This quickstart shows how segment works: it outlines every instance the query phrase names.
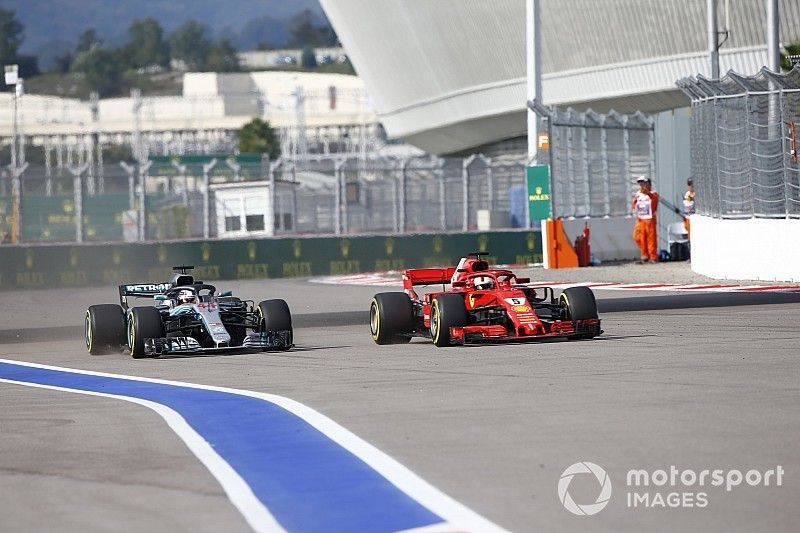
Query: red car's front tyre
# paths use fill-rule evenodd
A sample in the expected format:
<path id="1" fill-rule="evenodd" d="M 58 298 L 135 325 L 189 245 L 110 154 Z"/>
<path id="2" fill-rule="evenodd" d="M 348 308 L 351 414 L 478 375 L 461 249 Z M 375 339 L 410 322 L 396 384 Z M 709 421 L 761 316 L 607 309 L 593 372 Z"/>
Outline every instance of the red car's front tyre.
<path id="1" fill-rule="evenodd" d="M 430 329 L 431 338 L 437 347 L 444 347 L 451 346 L 450 327 L 462 327 L 467 325 L 469 319 L 463 296 L 456 294 L 440 294 L 434 298 L 431 308 Z"/>

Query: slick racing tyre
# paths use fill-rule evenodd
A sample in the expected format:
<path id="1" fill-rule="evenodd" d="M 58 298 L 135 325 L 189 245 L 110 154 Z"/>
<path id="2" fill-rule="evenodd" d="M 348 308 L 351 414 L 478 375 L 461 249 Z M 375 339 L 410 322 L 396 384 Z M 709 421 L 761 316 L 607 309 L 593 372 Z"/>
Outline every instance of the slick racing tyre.
<path id="1" fill-rule="evenodd" d="M 126 342 L 125 317 L 122 307 L 117 304 L 100 304 L 90 306 L 86 312 L 85 321 L 85 340 L 87 351 L 94 356 L 113 352 L 119 350 Z"/>
<path id="2" fill-rule="evenodd" d="M 293 346 L 293 331 L 291 314 L 287 303 L 282 299 L 271 299 L 260 302 L 257 309 L 259 320 L 260 328 L 259 332 L 267 332 L 280 333 L 284 332 L 287 334 L 286 345 L 280 349 L 287 350 Z"/>
<path id="3" fill-rule="evenodd" d="M 370 327 L 373 341 L 380 345 L 409 343 L 411 339 L 410 334 L 414 328 L 413 306 L 408 295 L 402 292 L 385 292 L 374 295 L 370 308 Z"/>
<path id="4" fill-rule="evenodd" d="M 597 319 L 598 315 L 595 297 L 592 291 L 587 287 L 580 286 L 565 289 L 560 296 L 560 300 L 567 310 L 567 318 L 573 321 L 591 319 Z M 582 334 L 570 336 L 571 339 L 593 338 L 596 334 Z"/>
<path id="5" fill-rule="evenodd" d="M 432 301 L 430 324 L 430 332 L 432 340 L 437 347 L 444 347 L 451 346 L 450 327 L 462 327 L 468 325 L 468 316 L 463 296 L 456 294 L 440 294 Z"/>
<path id="6" fill-rule="evenodd" d="M 132 358 L 144 358 L 149 356 L 145 354 L 144 345 L 144 339 L 151 338 L 162 338 L 165 336 L 163 323 L 158 309 L 151 307 L 134 307 L 128 312 L 127 330 L 128 344 Z"/>

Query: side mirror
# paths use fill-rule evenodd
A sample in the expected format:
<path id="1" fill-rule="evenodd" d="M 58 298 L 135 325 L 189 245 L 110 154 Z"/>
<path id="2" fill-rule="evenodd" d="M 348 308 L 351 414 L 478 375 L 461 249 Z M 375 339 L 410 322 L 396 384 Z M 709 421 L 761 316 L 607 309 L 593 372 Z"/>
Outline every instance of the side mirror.
<path id="1" fill-rule="evenodd" d="M 467 283 L 463 281 L 455 281 L 451 283 L 451 287 L 456 288 L 463 288 L 467 286 Z"/>
<path id="2" fill-rule="evenodd" d="M 154 296 L 154 300 L 157 301 L 164 301 L 168 300 L 168 298 L 167 296 L 162 294 L 159 294 Z"/>
<path id="3" fill-rule="evenodd" d="M 232 291 L 228 290 L 227 291 L 223 291 L 219 293 L 218 292 L 218 296 L 223 297 L 232 296 Z"/>
<path id="4" fill-rule="evenodd" d="M 519 284 L 525 284 L 530 283 L 530 278 L 516 278 L 516 283 Z"/>

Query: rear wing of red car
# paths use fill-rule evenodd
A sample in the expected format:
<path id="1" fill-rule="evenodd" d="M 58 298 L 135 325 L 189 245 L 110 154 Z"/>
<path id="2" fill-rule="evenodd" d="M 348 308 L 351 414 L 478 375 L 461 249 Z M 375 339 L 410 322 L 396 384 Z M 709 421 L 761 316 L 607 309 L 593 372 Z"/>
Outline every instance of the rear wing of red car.
<path id="1" fill-rule="evenodd" d="M 430 268 L 410 269 L 405 271 L 403 275 L 403 280 L 404 288 L 410 289 L 414 286 L 437 284 L 449 284 L 452 277 L 456 269 L 455 267 L 447 267 L 443 268 Z"/>

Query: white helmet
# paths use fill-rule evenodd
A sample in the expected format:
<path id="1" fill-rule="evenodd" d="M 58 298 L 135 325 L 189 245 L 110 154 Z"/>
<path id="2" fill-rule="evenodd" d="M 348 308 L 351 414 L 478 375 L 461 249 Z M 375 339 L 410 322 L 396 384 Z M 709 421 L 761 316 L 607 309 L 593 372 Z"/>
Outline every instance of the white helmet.
<path id="1" fill-rule="evenodd" d="M 494 279 L 490 276 L 479 276 L 474 278 L 474 284 L 476 289 L 481 290 L 491 290 L 494 286 Z"/>
<path id="2" fill-rule="evenodd" d="M 196 297 L 193 291 L 185 289 L 179 292 L 177 300 L 180 304 L 191 303 L 196 303 Z"/>

